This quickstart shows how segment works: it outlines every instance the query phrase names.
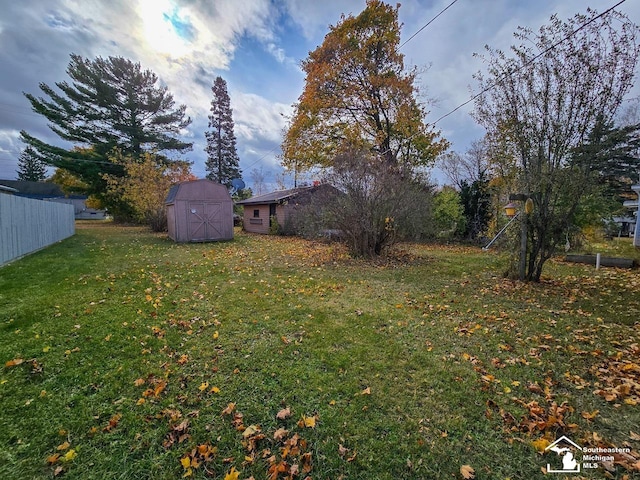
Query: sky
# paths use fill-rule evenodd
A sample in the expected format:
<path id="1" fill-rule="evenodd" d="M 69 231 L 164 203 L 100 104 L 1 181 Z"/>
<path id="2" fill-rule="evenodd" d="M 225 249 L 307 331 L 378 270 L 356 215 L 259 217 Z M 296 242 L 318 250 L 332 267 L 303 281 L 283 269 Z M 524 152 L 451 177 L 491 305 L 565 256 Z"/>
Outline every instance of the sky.
<path id="1" fill-rule="evenodd" d="M 367 4 L 362 0 L 0 0 L 0 179 L 16 179 L 18 156 L 24 147 L 18 136 L 21 129 L 49 143 L 70 147 L 49 130 L 46 120 L 33 112 L 23 92 L 41 96 L 39 83 L 53 84 L 69 79 L 65 72 L 72 53 L 88 58 L 119 56 L 127 58 L 154 72 L 173 95 L 177 104 L 185 104 L 192 122 L 182 137 L 193 144 L 193 149 L 182 157 L 192 162 L 195 176 L 205 177 L 205 140 L 214 79 L 219 75 L 227 81 L 243 178 L 250 187 L 257 170 L 265 176 L 266 190 L 278 188 L 279 178 L 290 188 L 294 180 L 280 167 L 280 145 L 289 118 L 304 87 L 304 74 L 299 65 L 323 40 L 330 26 L 339 23 L 342 14 L 359 14 Z M 514 43 L 513 34 L 519 25 L 538 30 L 554 13 L 564 20 L 591 7 L 600 13 L 616 4 L 620 0 L 458 0 L 401 48 L 407 67 L 417 66 L 421 73 L 418 80 L 422 101 L 427 103 L 426 123 L 432 123 L 468 100 L 477 86 L 472 76 L 485 67 L 475 53 L 482 53 L 485 45 L 506 50 Z M 471 103 L 436 123 L 435 127 L 451 144 L 451 150 L 462 153 L 485 133 L 470 116 Z M 403 0 L 399 10 L 403 43 L 451 4 L 451 0 Z M 616 9 L 640 25 L 640 1 L 627 0 Z M 443 183 L 442 174 L 435 169 L 432 176 L 435 182 Z M 635 86 L 632 95 L 640 96 L 640 88 Z"/>

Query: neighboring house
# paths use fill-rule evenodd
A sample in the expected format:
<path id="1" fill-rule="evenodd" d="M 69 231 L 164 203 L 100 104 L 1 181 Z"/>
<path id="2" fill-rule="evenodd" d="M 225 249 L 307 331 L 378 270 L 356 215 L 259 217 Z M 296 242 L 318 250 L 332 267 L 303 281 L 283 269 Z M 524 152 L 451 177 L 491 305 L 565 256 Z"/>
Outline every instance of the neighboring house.
<path id="1" fill-rule="evenodd" d="M 634 185 L 630 188 L 638 195 L 638 199 L 630 201 L 625 201 L 624 206 L 632 210 L 636 210 L 632 214 L 635 215 L 635 224 L 633 227 L 633 246 L 640 248 L 640 184 Z"/>
<path id="2" fill-rule="evenodd" d="M 75 219 L 105 219 L 105 211 L 88 208 L 86 205 L 87 196 L 81 195 L 66 195 L 59 186 L 53 183 L 13 180 L 0 180 L 0 187 L 4 186 L 15 190 L 14 195 L 29 198 L 68 204 L 74 205 Z"/>
<path id="3" fill-rule="evenodd" d="M 328 184 L 318 184 L 320 185 L 309 186 L 277 191 L 266 194 L 256 196 L 237 202 L 238 205 L 242 205 L 244 209 L 243 226 L 246 231 L 256 233 L 267 234 L 275 230 L 288 234 L 301 234 L 304 217 L 310 215 L 308 208 L 315 206 L 319 207 L 324 202 L 329 201 L 338 194 L 338 190 Z M 271 218 L 277 221 L 277 227 L 271 228 Z"/>
<path id="4" fill-rule="evenodd" d="M 610 233 L 616 236 L 621 237 L 633 237 L 635 229 L 636 219 L 634 216 L 616 216 L 611 219 L 615 227 L 612 228 Z"/>

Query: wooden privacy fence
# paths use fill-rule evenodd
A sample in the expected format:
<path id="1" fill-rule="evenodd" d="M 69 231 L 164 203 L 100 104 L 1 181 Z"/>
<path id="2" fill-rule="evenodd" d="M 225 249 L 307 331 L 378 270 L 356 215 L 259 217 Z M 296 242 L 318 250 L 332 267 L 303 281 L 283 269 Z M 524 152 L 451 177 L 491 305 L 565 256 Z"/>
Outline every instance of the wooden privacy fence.
<path id="1" fill-rule="evenodd" d="M 75 221 L 73 205 L 33 199 L 6 194 L 0 194 L 0 265 L 28 254 L 71 236 L 75 234 Z"/>

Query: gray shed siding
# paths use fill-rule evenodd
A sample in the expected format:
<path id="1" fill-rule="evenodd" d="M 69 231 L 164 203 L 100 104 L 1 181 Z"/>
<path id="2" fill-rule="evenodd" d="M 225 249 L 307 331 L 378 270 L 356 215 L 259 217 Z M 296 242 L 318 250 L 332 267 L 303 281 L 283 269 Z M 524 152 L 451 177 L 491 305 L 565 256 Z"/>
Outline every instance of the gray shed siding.
<path id="1" fill-rule="evenodd" d="M 225 240 L 233 240 L 233 202 L 226 187 L 206 179 L 183 183 L 173 186 L 167 198 L 168 236 L 176 242 L 199 242 Z"/>

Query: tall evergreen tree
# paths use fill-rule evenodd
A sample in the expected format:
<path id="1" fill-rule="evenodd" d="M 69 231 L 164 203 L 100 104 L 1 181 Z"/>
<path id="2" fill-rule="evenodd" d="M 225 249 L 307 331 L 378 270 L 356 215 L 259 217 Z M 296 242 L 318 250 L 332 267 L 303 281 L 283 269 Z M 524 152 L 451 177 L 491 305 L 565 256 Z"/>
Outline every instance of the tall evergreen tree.
<path id="1" fill-rule="evenodd" d="M 215 80 L 212 88 L 213 96 L 210 109 L 209 124 L 210 131 L 205 132 L 207 143 L 205 150 L 208 156 L 206 163 L 207 177 L 229 187 L 232 179 L 240 177 L 239 160 L 236 148 L 236 138 L 234 132 L 234 125 L 226 81 L 219 75 Z"/>
<path id="2" fill-rule="evenodd" d="M 46 166 L 38 157 L 35 151 L 31 147 L 27 146 L 21 153 L 18 160 L 18 180 L 25 181 L 43 181 L 46 176 Z"/>
<path id="3" fill-rule="evenodd" d="M 62 139 L 73 144 L 73 148 L 67 149 L 48 144 L 22 131 L 21 136 L 23 141 L 34 149 L 39 159 L 49 165 L 64 168 L 89 185 L 91 192 L 99 196 L 107 190 L 103 175 L 125 175 L 122 165 L 114 165 L 108 157 L 115 147 L 125 154 L 138 159 L 146 151 L 155 151 L 168 163 L 168 159 L 161 155 L 165 152 L 184 152 L 190 150 L 193 145 L 178 139 L 180 132 L 192 122 L 186 115 L 186 105 L 176 106 L 172 95 L 165 86 L 157 86 L 158 78 L 151 70 L 143 70 L 140 65 L 122 57 L 97 58 L 91 61 L 73 53 L 67 71 L 72 83 L 65 81 L 56 83 L 57 90 L 44 83 L 39 84 L 45 98 L 25 93 L 34 111 L 48 119 L 51 130 Z"/>

